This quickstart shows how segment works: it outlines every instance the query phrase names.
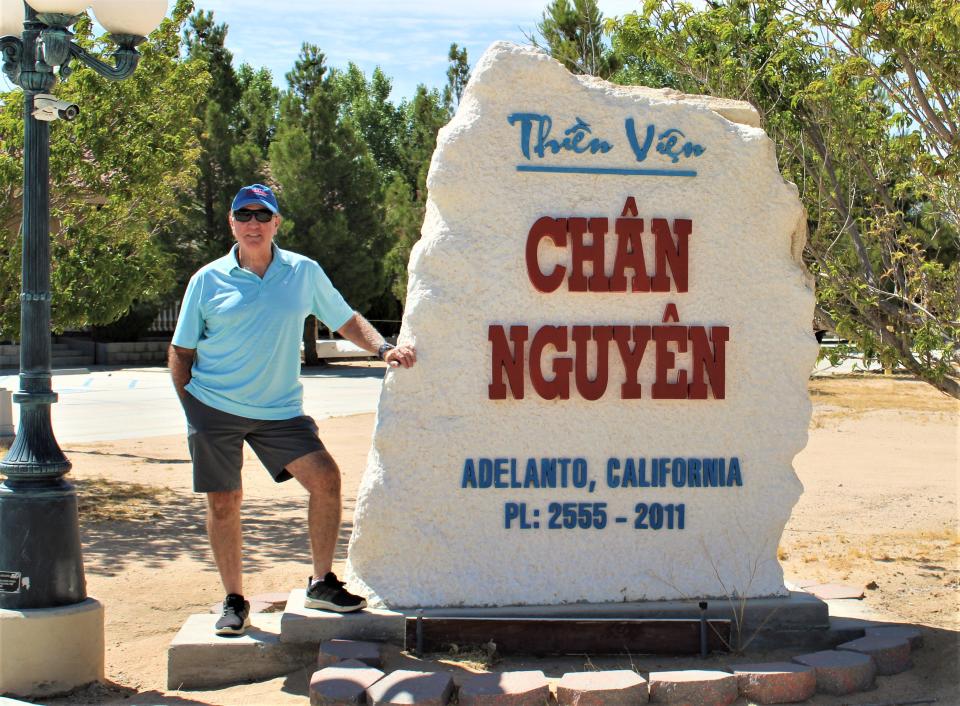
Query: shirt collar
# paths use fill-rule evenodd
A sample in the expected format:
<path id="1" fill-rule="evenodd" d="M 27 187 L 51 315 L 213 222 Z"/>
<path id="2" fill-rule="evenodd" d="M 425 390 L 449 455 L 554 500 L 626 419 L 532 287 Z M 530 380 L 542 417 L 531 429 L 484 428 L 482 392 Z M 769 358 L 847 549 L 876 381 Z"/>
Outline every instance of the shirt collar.
<path id="1" fill-rule="evenodd" d="M 229 252 L 215 263 L 216 269 L 228 275 L 237 269 L 242 269 L 237 258 L 238 246 L 235 242 Z M 273 256 L 273 261 L 278 263 L 283 266 L 292 267 L 288 252 L 279 248 L 275 243 L 271 243 Z"/>

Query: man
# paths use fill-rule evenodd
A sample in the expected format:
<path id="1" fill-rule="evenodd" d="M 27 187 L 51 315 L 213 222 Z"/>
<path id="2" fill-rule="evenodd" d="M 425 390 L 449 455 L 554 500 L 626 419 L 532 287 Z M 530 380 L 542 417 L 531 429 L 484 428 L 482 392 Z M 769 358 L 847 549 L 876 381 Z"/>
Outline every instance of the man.
<path id="1" fill-rule="evenodd" d="M 341 335 L 395 367 L 411 368 L 417 359 L 412 346 L 391 347 L 363 317 L 350 308 L 315 261 L 277 247 L 273 240 L 282 222 L 276 198 L 268 187 L 256 184 L 241 188 L 232 204 L 229 222 L 236 243 L 227 255 L 201 268 L 189 281 L 169 355 L 171 374 L 187 418 L 189 447 L 193 462 L 194 490 L 207 495 L 207 532 L 226 595 L 216 634 L 239 635 L 249 626 L 249 603 L 243 599 L 241 560 L 242 442 L 247 441 L 277 483 L 295 477 L 309 493 L 308 524 L 314 572 L 307 589 L 306 606 L 346 613 L 366 607 L 366 600 L 347 591 L 331 569 L 341 516 L 340 471 L 318 437 L 316 423 L 303 413 L 300 373 L 300 344 L 304 319 L 311 313 Z"/>

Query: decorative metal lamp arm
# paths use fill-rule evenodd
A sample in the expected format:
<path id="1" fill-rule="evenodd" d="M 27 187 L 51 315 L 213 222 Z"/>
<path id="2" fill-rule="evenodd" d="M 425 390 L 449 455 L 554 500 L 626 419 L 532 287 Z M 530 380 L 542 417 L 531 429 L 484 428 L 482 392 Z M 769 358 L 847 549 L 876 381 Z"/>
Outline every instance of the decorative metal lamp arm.
<path id="1" fill-rule="evenodd" d="M 18 37 L 12 36 L 4 36 L 0 38 L 0 54 L 2 54 L 3 63 L 2 67 L 3 71 L 13 84 L 17 84 L 19 76 L 22 51 L 22 42 Z"/>
<path id="2" fill-rule="evenodd" d="M 73 42 L 70 42 L 69 52 L 71 58 L 75 58 L 94 70 L 100 75 L 111 80 L 122 80 L 132 75 L 137 67 L 141 55 L 135 48 L 137 44 L 143 42 L 146 38 L 133 35 L 111 35 L 112 39 L 118 44 L 118 48 L 111 55 L 114 62 L 113 66 L 106 63 Z M 65 65 L 61 67 L 61 74 L 65 77 L 69 74 L 69 70 L 64 75 L 64 69 L 68 67 Z"/>

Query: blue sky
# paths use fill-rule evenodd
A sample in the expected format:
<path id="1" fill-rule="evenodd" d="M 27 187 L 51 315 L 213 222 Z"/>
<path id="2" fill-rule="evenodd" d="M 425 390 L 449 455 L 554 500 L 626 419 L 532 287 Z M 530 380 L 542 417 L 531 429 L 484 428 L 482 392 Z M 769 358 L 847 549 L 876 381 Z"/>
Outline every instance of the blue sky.
<path id="1" fill-rule="evenodd" d="M 377 65 L 393 80 L 393 100 L 412 96 L 418 83 L 439 88 L 446 84 L 447 52 L 452 41 L 467 49 L 471 67 L 492 42 L 502 40 L 526 43 L 525 35 L 533 32 L 548 0 L 355 0 L 351 2 L 319 0 L 197 0 L 197 7 L 213 11 L 216 20 L 229 26 L 227 44 L 237 62 L 270 69 L 278 86 L 283 86 L 285 73 L 291 69 L 303 42 L 315 43 L 326 54 L 329 66 L 346 67 L 352 60 L 368 76 Z M 598 0 L 605 18 L 639 9 L 640 0 Z"/>

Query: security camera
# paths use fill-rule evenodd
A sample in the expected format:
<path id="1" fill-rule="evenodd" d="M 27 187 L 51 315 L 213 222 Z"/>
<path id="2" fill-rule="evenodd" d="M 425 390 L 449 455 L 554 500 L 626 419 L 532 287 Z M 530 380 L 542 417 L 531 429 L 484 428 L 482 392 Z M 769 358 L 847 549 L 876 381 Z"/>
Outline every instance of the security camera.
<path id="1" fill-rule="evenodd" d="M 53 121 L 57 119 L 63 119 L 69 121 L 74 120 L 80 113 L 79 105 L 60 100 L 56 96 L 48 94 L 39 94 L 34 97 L 34 110 L 32 114 L 37 120 L 48 121 Z"/>

